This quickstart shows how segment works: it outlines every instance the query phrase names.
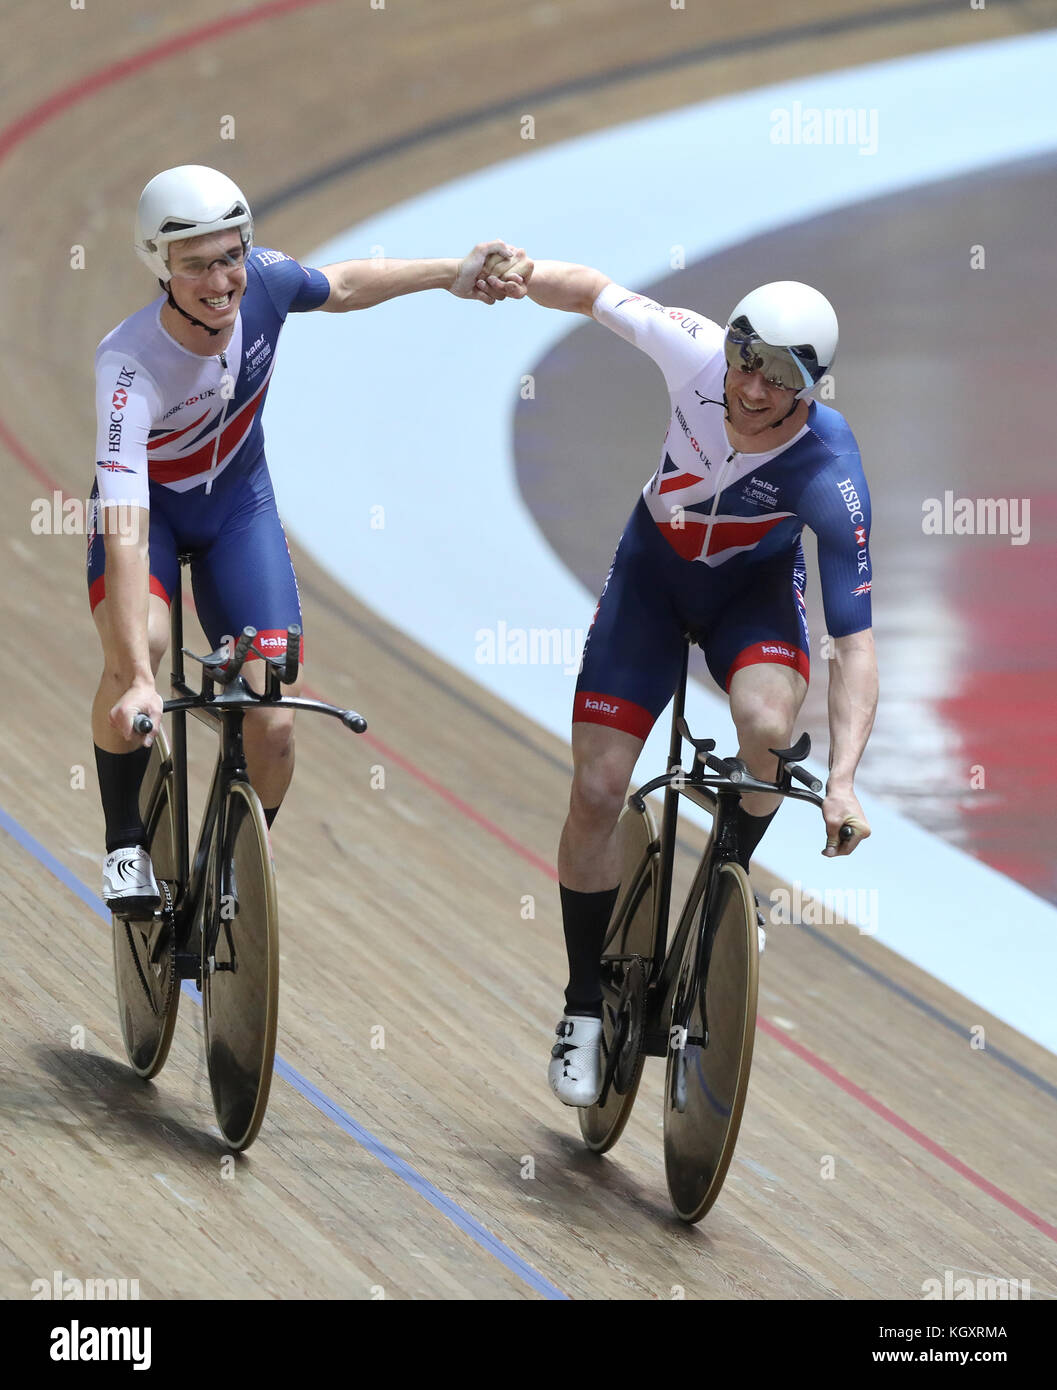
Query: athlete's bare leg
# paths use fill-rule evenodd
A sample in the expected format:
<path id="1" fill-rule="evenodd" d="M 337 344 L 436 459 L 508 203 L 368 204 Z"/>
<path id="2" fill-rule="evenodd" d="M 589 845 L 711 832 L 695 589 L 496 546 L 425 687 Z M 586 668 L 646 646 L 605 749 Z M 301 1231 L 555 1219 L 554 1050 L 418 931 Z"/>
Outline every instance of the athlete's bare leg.
<path id="1" fill-rule="evenodd" d="M 561 836 L 558 858 L 559 882 L 577 892 L 590 893 L 613 889 L 619 883 L 621 868 L 616 826 L 625 801 L 631 776 L 644 740 L 599 724 L 577 722 L 573 724 L 572 741 L 574 772 L 569 811 Z"/>
<path id="2" fill-rule="evenodd" d="M 731 680 L 729 690 L 731 712 L 739 737 L 739 754 L 753 774 L 763 780 L 773 780 L 777 772 L 777 762 L 768 749 L 789 747 L 796 719 L 807 691 L 807 683 L 801 675 L 790 667 L 776 664 L 757 664 L 738 669 Z M 761 793 L 745 793 L 741 799 L 741 806 L 748 815 L 762 817 L 776 810 L 782 798 Z"/>
<path id="3" fill-rule="evenodd" d="M 294 770 L 294 710 L 259 709 L 247 712 L 243 727 L 243 742 L 248 774 L 265 810 L 277 809 L 287 792 Z M 264 662 L 254 660 L 244 664 L 243 673 L 251 689 L 263 695 L 266 669 Z M 302 685 L 300 676 L 293 685 L 281 687 L 283 696 L 294 696 L 300 693 Z"/>

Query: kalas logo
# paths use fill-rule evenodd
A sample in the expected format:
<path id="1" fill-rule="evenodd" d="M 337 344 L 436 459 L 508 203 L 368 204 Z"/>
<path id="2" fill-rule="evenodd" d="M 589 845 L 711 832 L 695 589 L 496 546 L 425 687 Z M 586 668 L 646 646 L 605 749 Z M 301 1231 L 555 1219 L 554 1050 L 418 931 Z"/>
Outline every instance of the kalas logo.
<path id="1" fill-rule="evenodd" d="M 606 701 L 585 699 L 585 708 L 614 715 L 618 710 L 619 706 L 610 704 Z"/>
<path id="2" fill-rule="evenodd" d="M 114 391 L 112 398 L 112 405 L 117 410 L 122 410 L 126 406 L 128 397 L 127 391 L 122 388 L 119 388 Z"/>

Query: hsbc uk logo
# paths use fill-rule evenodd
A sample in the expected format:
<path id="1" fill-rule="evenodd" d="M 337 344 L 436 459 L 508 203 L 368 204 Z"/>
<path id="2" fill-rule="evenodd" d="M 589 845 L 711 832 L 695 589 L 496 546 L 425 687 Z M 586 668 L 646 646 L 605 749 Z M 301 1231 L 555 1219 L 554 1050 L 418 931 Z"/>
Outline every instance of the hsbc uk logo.
<path id="1" fill-rule="evenodd" d="M 855 529 L 854 534 L 857 547 L 857 572 L 860 576 L 869 571 L 869 562 L 866 537 L 865 518 L 862 503 L 854 483 L 849 478 L 837 484 L 849 514 L 849 519 Z M 870 592 L 870 582 L 864 582 L 852 591 L 853 595 L 859 596 Z"/>
<path id="2" fill-rule="evenodd" d="M 112 396 L 108 438 L 108 454 L 120 453 L 125 408 L 128 400 L 127 388 L 131 385 L 137 371 L 124 366 L 119 371 L 115 388 Z"/>
<path id="3" fill-rule="evenodd" d="M 854 483 L 851 479 L 847 479 L 837 484 L 848 511 L 852 523 L 864 523 L 864 515 L 861 502 Z"/>

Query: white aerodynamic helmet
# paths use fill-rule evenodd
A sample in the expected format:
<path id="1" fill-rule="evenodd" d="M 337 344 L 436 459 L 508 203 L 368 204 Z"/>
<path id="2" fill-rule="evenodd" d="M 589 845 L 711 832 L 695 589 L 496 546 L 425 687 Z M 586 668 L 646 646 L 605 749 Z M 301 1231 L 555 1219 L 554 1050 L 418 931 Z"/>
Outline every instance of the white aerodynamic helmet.
<path id="1" fill-rule="evenodd" d="M 248 202 L 237 185 L 223 173 L 205 166 L 183 165 L 161 172 L 147 184 L 140 196 L 135 223 L 134 242 L 136 253 L 154 275 L 167 284 L 172 276 L 167 263 L 168 247 L 171 242 L 234 228 L 240 229 L 244 250 L 248 256 L 253 236 L 253 221 Z"/>
<path id="2" fill-rule="evenodd" d="M 805 395 L 822 379 L 834 360 L 838 341 L 838 326 L 836 314 L 827 298 L 812 287 L 796 281 L 780 281 L 763 285 L 741 299 L 730 314 L 725 343 L 725 354 L 729 364 L 762 371 L 770 383 L 795 390 L 797 400 Z"/>

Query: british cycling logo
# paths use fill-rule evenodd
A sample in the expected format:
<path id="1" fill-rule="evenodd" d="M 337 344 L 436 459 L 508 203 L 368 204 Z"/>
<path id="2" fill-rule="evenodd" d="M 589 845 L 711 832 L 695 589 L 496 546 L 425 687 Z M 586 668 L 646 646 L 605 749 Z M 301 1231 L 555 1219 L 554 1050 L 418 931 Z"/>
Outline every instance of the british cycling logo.
<path id="1" fill-rule="evenodd" d="M 616 308 L 620 308 L 628 304 L 639 303 L 645 309 L 663 313 L 664 311 L 663 307 L 641 295 L 630 295 L 616 303 Z"/>

